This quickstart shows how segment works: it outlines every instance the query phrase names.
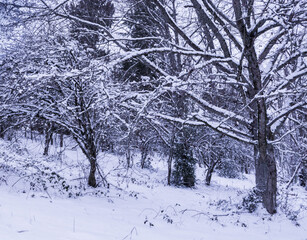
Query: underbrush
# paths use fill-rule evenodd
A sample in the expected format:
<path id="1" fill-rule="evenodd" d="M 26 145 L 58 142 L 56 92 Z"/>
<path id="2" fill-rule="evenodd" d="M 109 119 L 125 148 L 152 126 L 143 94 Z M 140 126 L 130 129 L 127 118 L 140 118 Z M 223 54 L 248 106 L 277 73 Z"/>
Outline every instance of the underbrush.
<path id="1" fill-rule="evenodd" d="M 166 186 L 166 179 L 167 173 L 156 157 L 151 163 L 159 165 L 156 167 L 151 166 L 143 170 L 136 162 L 133 167 L 128 170 L 121 162 L 119 157 L 107 153 L 98 160 L 102 167 L 97 171 L 97 182 L 101 184 L 96 188 L 92 188 L 87 186 L 88 166 L 88 162 L 84 159 L 80 161 L 73 158 L 69 161 L 72 152 L 63 152 L 48 156 L 42 156 L 42 154 L 34 154 L 17 141 L 13 142 L 0 141 L 0 185 L 5 185 L 19 192 L 22 192 L 32 197 L 41 196 L 47 197 L 51 199 L 55 197 L 72 198 L 89 195 L 94 196 L 105 197 L 112 201 L 112 196 L 115 198 L 129 198 L 140 199 L 153 189 Z M 253 190 L 249 190 L 252 184 L 247 185 L 247 189 L 238 187 L 240 183 L 243 184 L 245 180 L 229 180 L 229 178 L 221 178 L 221 183 L 207 187 L 201 183 L 193 189 L 173 188 L 167 189 L 168 193 L 177 190 L 185 193 L 191 191 L 196 192 L 201 190 L 204 195 L 198 203 L 203 207 L 200 211 L 198 208 L 192 209 L 186 209 L 185 205 L 176 204 L 166 208 L 155 210 L 156 214 L 152 215 L 146 213 L 143 223 L 152 227 L 157 219 L 164 221 L 169 224 L 177 223 L 181 221 L 181 216 L 185 215 L 189 212 L 192 217 L 196 217 L 205 216 L 216 221 L 231 216 L 236 216 L 251 213 L 255 216 L 263 211 L 257 210 L 261 204 L 257 195 Z M 279 213 L 284 213 L 291 222 L 296 226 L 300 226 L 302 218 L 307 217 L 306 193 L 303 188 L 284 190 L 280 188 L 278 197 Z M 105 177 L 109 180 L 109 187 L 104 185 Z M 208 208 L 212 212 L 206 212 Z M 241 225 L 247 225 L 244 221 Z M 105 174 L 101 171 L 104 170 Z"/>
<path id="2" fill-rule="evenodd" d="M 279 192 L 278 204 L 280 211 L 284 213 L 290 221 L 297 226 L 300 226 L 300 220 L 306 217 L 307 217 L 306 192 L 304 189 L 298 186 L 295 186 L 289 189 L 281 188 Z"/>
<path id="3" fill-rule="evenodd" d="M 49 156 L 44 156 L 40 155 L 36 156 L 31 155 L 26 148 L 23 148 L 21 144 L 17 142 L 11 144 L 4 142 L 0 142 L 0 185 L 6 185 L 33 196 L 37 193 L 44 193 L 49 197 L 55 196 L 72 197 L 76 197 L 86 195 L 104 195 L 108 192 L 99 188 L 95 189 L 88 187 L 85 173 L 81 170 L 87 168 L 84 166 L 80 166 L 80 163 L 76 164 L 68 164 L 57 154 Z M 100 182 L 99 176 L 97 181 Z"/>

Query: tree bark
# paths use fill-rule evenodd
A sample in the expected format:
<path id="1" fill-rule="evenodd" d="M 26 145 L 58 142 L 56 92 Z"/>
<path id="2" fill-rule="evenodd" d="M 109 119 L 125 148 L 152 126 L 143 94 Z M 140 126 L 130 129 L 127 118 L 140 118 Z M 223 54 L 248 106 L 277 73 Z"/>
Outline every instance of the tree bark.
<path id="1" fill-rule="evenodd" d="M 172 152 L 170 152 L 168 162 L 168 168 L 167 183 L 169 185 L 171 185 L 171 181 L 172 167 L 172 161 L 173 157 L 172 154 L 173 156 Z"/>
<path id="2" fill-rule="evenodd" d="M 141 143 L 141 148 L 140 146 L 141 152 L 141 169 L 144 169 L 146 162 L 146 161 L 148 154 L 148 147 L 146 141 L 145 143 Z"/>
<path id="3" fill-rule="evenodd" d="M 0 138 L 3 139 L 4 139 L 5 134 L 4 133 L 4 128 L 1 124 L 0 126 Z"/>
<path id="4" fill-rule="evenodd" d="M 214 167 L 210 166 L 210 168 L 209 166 L 206 174 L 205 183 L 208 187 L 210 185 L 212 176 L 214 169 Z"/>
<path id="5" fill-rule="evenodd" d="M 45 145 L 43 154 L 44 156 L 48 156 L 50 143 L 52 142 L 52 128 L 51 124 L 48 123 L 47 126 L 45 134 Z"/>
<path id="6" fill-rule="evenodd" d="M 30 125 L 30 137 L 33 142 L 33 128 L 31 123 Z"/>
<path id="7" fill-rule="evenodd" d="M 269 213 L 273 214 L 276 213 L 276 203 L 277 181 L 277 176 L 276 163 L 274 157 L 274 150 L 272 145 L 268 145 L 265 147 L 261 147 L 259 150 L 259 156 L 255 166 L 256 166 L 256 187 L 263 200 L 263 205 Z"/>
<path id="8" fill-rule="evenodd" d="M 63 148 L 64 144 L 64 135 L 62 132 L 60 135 L 60 147 Z"/>
<path id="9" fill-rule="evenodd" d="M 252 133 L 255 139 L 257 139 L 258 143 L 255 147 L 255 153 L 256 187 L 262 199 L 263 205 L 270 214 L 276 213 L 276 203 L 277 181 L 277 177 L 276 164 L 274 156 L 274 150 L 273 146 L 268 144 L 268 140 L 272 140 L 273 137 L 269 127 L 267 125 L 268 121 L 267 116 L 267 104 L 265 99 L 261 98 L 256 101 L 256 104 L 251 105 L 253 108 L 254 119 L 252 129 Z M 253 88 L 249 91 L 252 98 L 262 90 L 262 81 L 260 68 L 257 59 L 257 55 L 253 44 L 253 38 L 250 36 L 245 36 L 246 59 L 248 60 L 249 79 L 252 80 Z"/>
<path id="10" fill-rule="evenodd" d="M 96 187 L 97 187 L 95 172 L 96 174 L 96 159 L 93 155 L 90 160 L 90 171 L 88 179 L 88 185 L 95 188 Z"/>
<path id="11" fill-rule="evenodd" d="M 272 214 L 277 212 L 276 211 L 277 205 L 276 201 L 277 189 L 277 173 L 276 164 L 274 156 L 274 149 L 272 145 L 268 145 L 267 152 L 267 161 L 268 169 L 267 186 L 266 191 L 264 194 L 263 199 L 264 205 L 268 212 Z"/>
<path id="12" fill-rule="evenodd" d="M 256 187 L 260 194 L 262 198 L 263 205 L 270 214 L 276 213 L 276 205 L 277 182 L 277 176 L 276 163 L 274 155 L 274 147 L 266 142 L 272 138 L 272 134 L 268 128 L 267 130 L 267 120 L 266 111 L 265 100 L 262 99 L 258 101 L 258 155 L 257 160 L 255 164 L 256 170 Z"/>
<path id="13" fill-rule="evenodd" d="M 211 161 L 209 163 L 207 172 L 205 182 L 208 187 L 211 183 L 212 175 L 214 171 L 215 168 L 220 161 L 220 159 L 216 161 L 215 161 L 211 159 Z"/>

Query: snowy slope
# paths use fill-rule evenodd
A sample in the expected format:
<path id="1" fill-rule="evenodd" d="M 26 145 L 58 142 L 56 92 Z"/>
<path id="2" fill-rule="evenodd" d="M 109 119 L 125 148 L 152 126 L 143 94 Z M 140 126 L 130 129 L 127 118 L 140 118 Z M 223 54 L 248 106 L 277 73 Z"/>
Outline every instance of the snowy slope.
<path id="1" fill-rule="evenodd" d="M 55 190 L 31 190 L 26 183 L 21 184 L 22 180 L 12 186 L 18 179 L 13 172 L 8 175 L 0 167 L 0 174 L 7 177 L 7 185 L 2 180 L 0 188 L 0 240 L 52 240 L 120 240 L 124 239 L 139 240 L 228 240 L 267 240 L 307 240 L 307 195 L 301 188 L 295 188 L 287 193 L 287 202 L 283 201 L 280 207 L 292 209 L 296 207 L 298 216 L 295 222 L 290 220 L 281 209 L 273 217 L 260 208 L 254 213 L 250 213 L 239 207 L 243 198 L 253 186 L 253 177 L 249 176 L 244 180 L 220 178 L 214 175 L 212 186 L 203 186 L 201 173 L 196 189 L 187 189 L 165 186 L 165 171 L 163 167 L 163 162 L 159 162 L 157 157 L 154 166 L 160 166 L 152 170 L 142 170 L 136 167 L 128 172 L 122 168 L 118 167 L 119 157 L 111 155 L 101 156 L 100 165 L 104 167 L 111 185 L 109 191 L 102 187 L 98 190 L 85 188 L 81 197 L 69 198 L 64 194 L 56 194 Z M 81 175 L 76 171 L 82 161 L 82 155 L 76 150 L 67 149 L 61 162 L 49 162 L 49 167 L 61 169 L 65 172 L 64 166 L 70 166 L 66 172 L 67 182 Z M 28 158 L 43 159 L 35 150 L 40 149 L 33 143 L 25 142 L 21 143 L 28 148 L 27 153 L 14 152 L 3 140 L 0 144 L 0 163 L 3 163 L 3 153 L 21 161 L 21 156 Z M 78 160 L 79 164 L 75 166 L 70 162 Z M 96 191 L 100 191 L 99 196 L 93 196 Z"/>

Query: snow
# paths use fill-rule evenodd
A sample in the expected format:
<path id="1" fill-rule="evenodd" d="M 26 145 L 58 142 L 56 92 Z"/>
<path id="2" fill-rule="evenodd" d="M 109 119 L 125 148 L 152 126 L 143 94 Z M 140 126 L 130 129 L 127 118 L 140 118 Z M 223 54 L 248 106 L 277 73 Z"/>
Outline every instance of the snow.
<path id="1" fill-rule="evenodd" d="M 96 190 L 87 188 L 82 197 L 69 198 L 65 195 L 57 194 L 50 191 L 50 197 L 43 191 L 32 191 L 28 189 L 26 184 L 12 184 L 16 179 L 13 172 L 7 175 L 7 185 L 0 181 L 0 239 L 7 240 L 52 240 L 56 239 L 71 240 L 120 240 L 124 239 L 139 240 L 203 240 L 207 239 L 222 240 L 239 240 L 243 239 L 256 240 L 307 240 L 307 195 L 305 190 L 298 187 L 288 190 L 287 195 L 287 204 L 281 204 L 278 213 L 272 216 L 268 214 L 260 207 L 255 213 L 249 213 L 243 209 L 238 208 L 243 198 L 254 185 L 253 175 L 244 175 L 242 179 L 227 179 L 213 175 L 212 186 L 207 186 L 203 183 L 204 177 L 204 169 L 197 168 L 198 183 L 194 189 L 189 189 L 172 187 L 165 185 L 166 169 L 166 163 L 160 156 L 153 156 L 153 168 L 143 170 L 135 166 L 127 172 L 119 163 L 124 157 L 111 154 L 101 154 L 99 164 L 108 175 L 108 180 L 111 184 L 110 189 L 100 188 L 104 193 L 97 196 L 93 194 Z M 61 163 L 56 160 L 48 162 L 49 167 L 63 169 L 70 165 L 70 171 L 61 170 L 66 174 L 68 181 L 80 176 L 76 168 L 87 164 L 80 150 L 69 145 L 63 149 L 51 147 L 51 155 L 64 151 L 62 156 Z M 15 151 L 11 143 L 0 140 L 0 153 L 4 152 L 13 162 L 14 158 L 22 161 L 21 155 L 28 159 L 36 159 L 43 160 L 40 141 L 23 140 L 19 144 L 21 150 L 25 147 L 27 151 L 21 152 Z M 297 214 L 299 226 L 289 220 L 281 209 L 286 207 L 301 211 Z M 0 157 L 0 165 L 4 162 L 3 153 Z M 136 163 L 140 156 L 136 153 L 134 159 Z M 0 167 L 0 177 L 4 174 Z M 77 163 L 76 167 L 72 167 L 73 162 Z"/>

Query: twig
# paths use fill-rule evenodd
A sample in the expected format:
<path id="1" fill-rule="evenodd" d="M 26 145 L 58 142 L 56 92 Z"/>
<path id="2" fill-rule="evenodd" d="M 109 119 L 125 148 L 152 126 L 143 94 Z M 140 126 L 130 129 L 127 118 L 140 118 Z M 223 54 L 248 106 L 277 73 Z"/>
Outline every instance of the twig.
<path id="1" fill-rule="evenodd" d="M 137 234 L 138 236 L 138 233 L 136 227 L 133 227 L 129 234 L 121 240 L 125 240 L 128 239 L 128 236 L 130 240 L 132 239 L 132 235 L 134 231 L 136 236 Z"/>
<path id="2" fill-rule="evenodd" d="M 298 165 L 297 165 L 295 170 L 291 178 L 287 184 L 286 187 L 287 190 L 293 181 L 301 165 L 303 161 L 300 161 Z"/>
<path id="3" fill-rule="evenodd" d="M 21 177 L 13 184 L 12 185 L 11 187 L 14 187 L 19 181 L 23 179 L 31 176 L 35 174 L 34 173 L 32 174 Z"/>
<path id="4" fill-rule="evenodd" d="M 98 163 L 96 163 L 96 167 L 99 174 L 102 179 L 102 181 L 105 187 L 109 187 L 110 184 L 108 182 L 105 177 L 106 176 L 103 176 L 102 172 Z"/>
<path id="5" fill-rule="evenodd" d="M 211 216 L 218 217 L 229 216 L 231 214 L 214 214 Z"/>

